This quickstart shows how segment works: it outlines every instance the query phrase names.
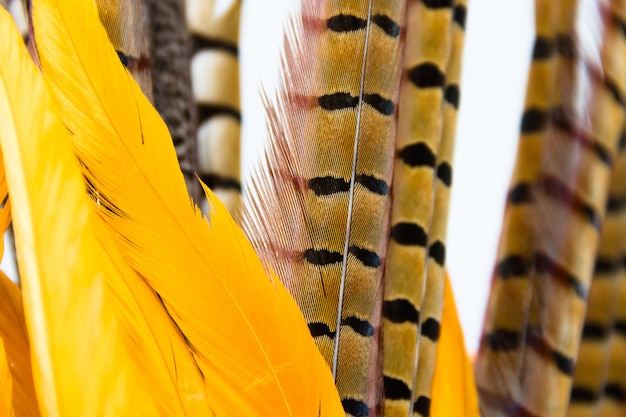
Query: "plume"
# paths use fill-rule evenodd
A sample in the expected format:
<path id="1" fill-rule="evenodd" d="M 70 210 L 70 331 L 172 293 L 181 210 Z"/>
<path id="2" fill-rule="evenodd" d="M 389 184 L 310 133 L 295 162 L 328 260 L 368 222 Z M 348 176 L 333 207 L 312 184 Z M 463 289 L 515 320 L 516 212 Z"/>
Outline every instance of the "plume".
<path id="1" fill-rule="evenodd" d="M 391 416 L 405 416 L 409 414 L 429 415 L 431 402 L 430 395 L 443 307 L 445 240 L 452 157 L 459 90 L 460 70 L 464 26 L 465 2 L 430 2 L 410 1 L 407 8 L 407 38 L 404 57 L 404 76 L 400 91 L 398 139 L 396 144 L 391 217 L 391 232 L 385 274 L 385 291 L 383 328 L 385 414 Z"/>
<path id="2" fill-rule="evenodd" d="M 0 337 L 0 412 L 3 416 L 12 417 L 14 416 L 14 411 L 12 399 L 12 377 L 9 368 L 2 339 Z"/>
<path id="3" fill-rule="evenodd" d="M 539 416 L 564 416 L 567 410 L 600 230 L 604 217 L 610 174 L 623 124 L 624 68 L 614 48 L 623 41 L 623 10 L 617 1 L 586 2 L 537 0 L 535 13 L 536 34 L 517 158 L 507 202 L 504 223 L 480 347 L 475 366 L 483 414 L 493 416 L 517 414 Z"/>
<path id="4" fill-rule="evenodd" d="M 241 8 L 241 0 L 230 0 L 219 4 L 212 0 L 186 0 L 186 13 L 192 48 L 191 66 L 191 79 L 197 115 L 197 154 L 199 175 L 202 181 L 210 187 L 225 204 L 233 216 L 239 216 L 241 200 L 240 159 L 240 146 L 241 112 L 239 86 L 239 27 Z"/>
<path id="5" fill-rule="evenodd" d="M 112 254 L 117 254 L 156 294 L 184 339 L 202 376 L 210 410 L 216 415 L 336 415 L 339 402 L 329 372 L 311 340 L 297 306 L 277 279 L 267 274 L 251 247 L 224 207 L 211 192 L 207 191 L 211 207 L 210 226 L 192 204 L 165 125 L 121 64 L 101 25 L 94 4 L 77 1 L 34 1 L 32 10 L 35 38 L 44 76 L 59 107 L 61 117 L 72 137 L 73 149 L 81 165 L 92 199 L 91 208 L 96 214 L 94 232 Z"/>
<path id="6" fill-rule="evenodd" d="M 2 128 L 0 136 L 9 190 L 13 207 L 18 259 L 21 272 L 25 317 L 30 340 L 36 340 L 31 356 L 38 401 L 44 415 L 119 415 L 123 404 L 127 415 L 137 415 L 135 406 L 152 404 L 154 399 L 147 400 L 132 365 L 120 342 L 119 332 L 113 312 L 106 307 L 108 295 L 103 281 L 106 265 L 99 262 L 98 243 L 88 229 L 89 208 L 82 178 L 72 152 L 67 131 L 55 116 L 53 99 L 47 94 L 45 84 L 29 57 L 20 37 L 7 14 L 0 10 L 0 31 L 7 44 L 0 51 L 0 115 Z M 144 407 L 148 413 L 158 413 L 155 409 Z"/>
<path id="7" fill-rule="evenodd" d="M 3 342 L 3 353 L 0 363 L 4 361 L 8 366 L 7 370 L 9 374 L 7 378 L 10 383 L 12 393 L 8 398 L 0 393 L 0 403 L 4 400 L 11 404 L 18 416 L 35 417 L 40 416 L 34 388 L 30 358 L 30 349 L 20 289 L 6 275 L 0 271 L 0 338 Z"/>
<path id="8" fill-rule="evenodd" d="M 618 403 L 620 383 L 614 375 L 609 379 L 609 373 L 612 368 L 620 368 L 619 363 L 612 363 L 612 352 L 620 352 L 620 323 L 617 316 L 621 293 L 620 288 L 623 284 L 624 274 L 622 262 L 626 249 L 623 238 L 626 233 L 626 218 L 623 213 L 624 197 L 626 193 L 626 155 L 623 142 L 624 131 L 622 131 L 619 152 L 612 169 L 606 217 L 601 231 L 600 242 L 596 257 L 578 358 L 574 375 L 567 416 L 592 415 L 603 408 L 610 409 L 610 403 Z M 602 415 L 611 415 L 607 410 Z"/>
<path id="9" fill-rule="evenodd" d="M 382 375 L 380 361 L 380 325 L 383 289 L 382 278 L 387 243 L 393 156 L 396 131 L 396 110 L 400 78 L 405 2 L 349 1 L 341 3 L 306 0 L 302 4 L 301 14 L 291 19 L 285 44 L 283 68 L 285 73 L 280 93 L 269 109 L 270 142 L 264 164 L 252 180 L 253 191 L 248 202 L 245 222 L 248 234 L 266 263 L 276 270 L 302 310 L 312 335 L 333 373 L 346 415 L 358 416 L 376 415 L 380 405 Z M 267 213 L 272 213 L 272 221 L 267 221 Z"/>

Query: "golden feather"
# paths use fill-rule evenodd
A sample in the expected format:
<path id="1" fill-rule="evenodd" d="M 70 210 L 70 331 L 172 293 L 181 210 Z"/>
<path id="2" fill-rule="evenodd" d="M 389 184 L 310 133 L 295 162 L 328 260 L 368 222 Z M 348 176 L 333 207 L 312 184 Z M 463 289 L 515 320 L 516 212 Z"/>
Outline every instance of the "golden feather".
<path id="1" fill-rule="evenodd" d="M 99 237 L 111 235 L 113 242 L 110 249 L 119 251 L 121 258 L 158 294 L 166 311 L 185 338 L 202 375 L 211 410 L 218 415 L 234 413 L 249 415 L 332 415 L 339 405 L 329 373 L 309 336 L 300 312 L 282 285 L 266 273 L 251 247 L 222 204 L 209 192 L 211 206 L 210 227 L 190 202 L 166 127 L 119 62 L 98 21 L 94 5 L 82 2 L 34 1 L 33 8 L 35 35 L 43 72 L 60 107 L 60 114 L 72 136 L 75 152 L 81 164 L 94 201 L 92 205 L 102 223 L 96 230 Z M 310 389 L 303 391 L 298 387 L 306 380 Z M 207 320 L 221 316 L 223 320 Z"/>

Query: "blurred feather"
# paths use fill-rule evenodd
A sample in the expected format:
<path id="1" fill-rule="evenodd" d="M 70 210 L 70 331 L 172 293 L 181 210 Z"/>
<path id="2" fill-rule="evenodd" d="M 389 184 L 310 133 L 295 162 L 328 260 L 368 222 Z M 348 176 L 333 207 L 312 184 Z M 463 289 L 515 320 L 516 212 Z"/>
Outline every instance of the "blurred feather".
<path id="1" fill-rule="evenodd" d="M 482 413 L 492 416 L 517 414 L 539 416 L 564 416 L 567 410 L 595 257 L 606 206 L 610 174 L 623 124 L 626 70 L 614 48 L 624 41 L 622 13 L 618 1 L 587 2 L 570 0 L 553 1 L 537 0 L 536 5 L 536 35 L 516 165 L 508 198 L 502 235 L 476 368 Z"/>
<path id="2" fill-rule="evenodd" d="M 239 81 L 239 26 L 241 10 L 241 0 L 216 1 L 212 0 L 185 0 L 186 6 L 187 25 L 190 32 L 192 48 L 191 66 L 191 77 L 198 122 L 196 134 L 198 167 L 200 178 L 224 203 L 235 218 L 239 217 L 241 200 L 240 151 L 241 111 Z"/>
<path id="3" fill-rule="evenodd" d="M 2 338 L 0 336 L 0 415 L 8 417 L 14 417 L 12 378 L 9 368 Z"/>
<path id="4" fill-rule="evenodd" d="M 63 121 L 72 135 L 74 150 L 81 164 L 100 223 L 95 232 L 99 239 L 112 235 L 114 243 L 106 247 L 111 251 L 118 250 L 123 259 L 156 293 L 190 349 L 204 380 L 207 398 L 213 414 L 272 415 L 335 415 L 339 403 L 330 375 L 309 336 L 300 312 L 281 284 L 266 273 L 251 247 L 222 204 L 207 190 L 211 207 L 210 226 L 189 200 L 166 126 L 121 65 L 98 20 L 94 5 L 78 1 L 34 1 L 33 8 L 35 35 L 43 72 L 60 107 Z"/>

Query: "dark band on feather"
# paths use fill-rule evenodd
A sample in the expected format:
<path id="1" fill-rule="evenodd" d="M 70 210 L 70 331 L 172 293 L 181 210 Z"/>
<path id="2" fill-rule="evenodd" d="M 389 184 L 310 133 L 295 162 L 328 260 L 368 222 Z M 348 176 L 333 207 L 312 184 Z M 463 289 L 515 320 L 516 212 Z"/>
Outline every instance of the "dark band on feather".
<path id="1" fill-rule="evenodd" d="M 422 2 L 427 8 L 432 9 L 448 8 L 452 8 L 453 6 L 454 1 L 452 0 L 421 0 Z"/>
<path id="2" fill-rule="evenodd" d="M 221 39 L 212 38 L 195 34 L 190 35 L 191 48 L 192 56 L 199 52 L 203 50 L 210 50 L 214 51 L 217 50 L 222 51 L 235 56 L 238 56 L 238 45 Z"/>
<path id="3" fill-rule="evenodd" d="M 350 93 L 338 92 L 331 94 L 325 95 L 318 97 L 318 104 L 325 110 L 332 111 L 350 108 L 356 108 L 359 103 L 359 96 L 352 96 Z M 380 113 L 384 115 L 392 115 L 394 112 L 395 106 L 393 102 L 380 96 L 379 94 L 363 94 L 363 101 L 372 107 Z"/>
<path id="4" fill-rule="evenodd" d="M 394 225 L 391 229 L 390 235 L 393 240 L 400 245 L 426 247 L 428 240 L 428 236 L 422 227 L 415 223 L 405 222 L 401 222 Z"/>
<path id="5" fill-rule="evenodd" d="M 437 177 L 442 183 L 448 187 L 450 187 L 452 183 L 452 166 L 447 162 L 443 162 L 438 166 L 437 171 Z"/>
<path id="6" fill-rule="evenodd" d="M 425 396 L 420 396 L 415 402 L 413 405 L 413 412 L 418 414 L 424 417 L 429 417 L 430 415 L 430 409 L 431 403 L 430 398 L 429 398 Z"/>
<path id="7" fill-rule="evenodd" d="M 332 252 L 328 250 L 324 249 L 317 250 L 315 249 L 306 249 L 303 254 L 303 259 L 312 265 L 321 266 L 329 265 L 342 262 L 343 258 L 342 254 L 338 252 Z"/>
<path id="8" fill-rule="evenodd" d="M 585 322 L 583 327 L 582 334 L 582 339 L 585 339 L 587 341 L 603 341 L 607 339 L 611 335 L 612 331 L 612 326 L 608 325 L 608 326 L 601 323 Z"/>
<path id="9" fill-rule="evenodd" d="M 622 196 L 610 195 L 607 202 L 607 215 L 617 213 L 625 209 L 626 207 L 626 196 Z"/>
<path id="10" fill-rule="evenodd" d="M 624 320 L 617 320 L 614 324 L 614 328 L 616 333 L 620 334 L 622 337 L 626 337 L 626 321 Z"/>
<path id="11" fill-rule="evenodd" d="M 590 405 L 596 403 L 600 398 L 600 393 L 595 391 L 591 388 L 573 385 L 570 395 L 570 402 L 578 404 L 586 404 Z"/>
<path id="12" fill-rule="evenodd" d="M 517 255 L 510 255 L 499 262 L 496 268 L 498 275 L 501 279 L 528 278 L 534 273 L 546 273 L 556 281 L 572 289 L 575 294 L 580 298 L 585 301 L 587 300 L 589 289 L 581 280 L 570 273 L 563 267 L 559 265 L 547 255 L 542 253 L 536 253 L 532 257 L 528 258 Z"/>
<path id="13" fill-rule="evenodd" d="M 550 358 L 556 366 L 559 371 L 572 378 L 575 364 L 574 360 L 561 352 L 552 348 L 542 336 L 540 329 L 535 327 L 528 327 L 526 331 L 525 341 L 527 345 L 532 347 L 535 352 L 543 357 Z M 499 329 L 483 336 L 481 340 L 481 347 L 488 347 L 495 352 L 506 352 L 519 349 L 521 345 L 522 338 L 519 332 L 510 330 L 505 330 Z"/>
<path id="14" fill-rule="evenodd" d="M 201 104 L 197 104 L 197 115 L 199 123 L 200 124 L 205 120 L 218 115 L 225 115 L 229 116 L 233 118 L 241 124 L 241 113 L 239 109 L 232 108 L 232 107 L 223 105 L 205 104 L 199 103 Z"/>
<path id="15" fill-rule="evenodd" d="M 559 34 L 556 38 L 556 44 L 559 55 L 563 58 L 572 60 L 575 59 L 578 54 L 577 48 L 575 42 L 571 36 L 567 34 Z"/>
<path id="16" fill-rule="evenodd" d="M 446 249 L 444 243 L 438 240 L 432 244 L 429 249 L 429 257 L 433 259 L 438 264 L 441 266 L 445 266 L 445 259 Z"/>
<path id="17" fill-rule="evenodd" d="M 393 38 L 398 37 L 400 33 L 400 27 L 397 22 L 385 15 L 377 14 L 372 17 L 372 22 L 376 25 L 380 27 L 386 34 Z"/>
<path id="18" fill-rule="evenodd" d="M 457 23 L 464 31 L 465 29 L 466 23 L 466 19 L 467 11 L 465 6 L 463 5 L 458 5 L 454 7 L 453 17 L 453 21 Z"/>
<path id="19" fill-rule="evenodd" d="M 120 61 L 126 69 L 127 68 L 130 72 L 135 72 L 147 70 L 151 69 L 151 63 L 149 57 L 145 55 L 140 55 L 139 57 L 135 57 L 131 55 L 128 55 L 121 51 L 116 49 L 116 52 Z"/>
<path id="20" fill-rule="evenodd" d="M 399 152 L 399 156 L 402 160 L 405 163 L 411 167 L 419 167 L 426 166 L 435 168 L 436 162 L 436 156 L 429 146 L 422 142 L 411 144 L 406 146 Z"/>
<path id="21" fill-rule="evenodd" d="M 367 417 L 369 414 L 369 407 L 363 401 L 349 398 L 343 398 L 341 401 L 344 411 L 349 414 L 355 417 Z"/>
<path id="22" fill-rule="evenodd" d="M 616 402 L 621 403 L 626 403 L 626 391 L 625 387 L 618 382 L 612 382 L 606 384 L 604 388 L 604 393 L 605 397 L 609 398 Z"/>
<path id="23" fill-rule="evenodd" d="M 395 378 L 385 375 L 383 381 L 384 393 L 385 399 L 396 400 L 408 400 L 410 401 L 412 397 L 412 393 L 408 386 L 405 382 Z"/>
<path id="24" fill-rule="evenodd" d="M 225 189 L 236 190 L 241 193 L 241 185 L 240 181 L 234 178 L 225 177 L 218 175 L 214 173 L 202 175 L 200 177 L 202 181 L 211 189 Z"/>
<path id="25" fill-rule="evenodd" d="M 341 320 L 341 325 L 349 327 L 362 336 L 369 337 L 374 336 L 374 327 L 366 320 L 362 320 L 354 316 L 350 316 Z"/>
<path id="26" fill-rule="evenodd" d="M 571 209 L 591 224 L 595 229 L 599 231 L 601 227 L 601 215 L 593 206 L 585 201 L 568 188 L 560 179 L 550 176 L 544 175 L 534 184 L 522 183 L 516 184 L 509 193 L 508 198 L 508 202 L 512 205 L 528 204 L 534 200 L 533 193 L 540 193 L 545 195 L 558 202 L 562 205 Z"/>
<path id="27" fill-rule="evenodd" d="M 552 57 L 556 49 L 554 41 L 551 39 L 539 36 L 535 40 L 533 48 L 532 57 L 533 60 L 543 60 L 548 59 Z"/>
<path id="28" fill-rule="evenodd" d="M 353 15 L 342 14 L 338 14 L 329 18 L 327 21 L 327 28 L 333 31 L 338 33 L 355 31 L 365 29 L 367 25 L 367 20 L 358 17 Z"/>
<path id="29" fill-rule="evenodd" d="M 521 125 L 521 134 L 528 134 L 537 133 L 543 131 L 547 125 L 548 117 L 547 111 L 537 108 L 530 108 L 524 111 L 522 118 Z"/>
<path id="30" fill-rule="evenodd" d="M 308 188 L 314 192 L 318 196 L 330 195 L 332 194 L 349 191 L 350 187 L 350 183 L 342 178 L 337 178 L 329 176 L 324 177 L 319 177 L 313 178 L 308 181 Z"/>
<path id="31" fill-rule="evenodd" d="M 612 259 L 597 257 L 594 266 L 594 276 L 601 275 L 599 276 L 614 275 L 621 271 L 623 264 L 623 258 L 616 259 Z"/>
<path id="32" fill-rule="evenodd" d="M 453 106 L 455 109 L 459 109 L 460 95 L 460 87 L 456 84 L 451 84 L 446 87 L 444 97 L 446 102 Z"/>
<path id="33" fill-rule="evenodd" d="M 429 318 L 423 322 L 421 326 L 421 335 L 426 337 L 432 341 L 437 342 L 440 336 L 440 324 L 435 318 Z"/>
<path id="34" fill-rule="evenodd" d="M 351 32 L 365 29 L 367 25 L 367 20 L 353 15 L 345 14 L 339 14 L 332 17 L 327 20 L 327 28 L 334 32 L 341 33 Z M 372 22 L 383 30 L 390 37 L 395 38 L 399 36 L 400 32 L 400 27 L 397 22 L 396 22 L 388 16 L 381 14 L 372 15 Z"/>
<path id="35" fill-rule="evenodd" d="M 349 247 L 349 253 L 353 255 L 365 266 L 374 268 L 378 268 L 381 264 L 381 260 L 378 254 L 372 251 L 353 245 Z"/>
<path id="36" fill-rule="evenodd" d="M 407 322 L 411 323 L 418 324 L 420 315 L 413 303 L 406 299 L 399 298 L 401 299 L 389 300 L 384 301 L 383 306 L 383 316 L 390 321 L 394 323 L 403 323 Z"/>
<path id="37" fill-rule="evenodd" d="M 356 182 L 362 185 L 366 188 L 373 193 L 385 196 L 389 191 L 389 187 L 385 181 L 374 177 L 370 175 L 360 174 L 355 177 Z"/>
<path id="38" fill-rule="evenodd" d="M 417 88 L 442 88 L 445 83 L 445 76 L 436 64 L 427 62 L 427 63 L 420 64 L 408 70 L 408 78 Z"/>
<path id="39" fill-rule="evenodd" d="M 328 336 L 329 338 L 334 339 L 335 335 L 335 332 L 330 330 L 329 326 L 325 323 L 319 322 L 312 322 L 307 324 L 312 337 Z"/>

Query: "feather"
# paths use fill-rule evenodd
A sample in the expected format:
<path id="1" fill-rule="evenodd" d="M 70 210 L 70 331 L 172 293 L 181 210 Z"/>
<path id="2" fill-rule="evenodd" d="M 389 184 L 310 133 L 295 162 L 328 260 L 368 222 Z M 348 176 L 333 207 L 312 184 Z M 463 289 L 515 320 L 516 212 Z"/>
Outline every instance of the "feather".
<path id="1" fill-rule="evenodd" d="M 137 81 L 146 97 L 153 101 L 153 92 L 150 59 L 147 40 L 145 34 L 143 13 L 141 0 L 96 0 L 100 19 L 107 32 L 110 40 L 124 65 Z"/>
<path id="2" fill-rule="evenodd" d="M 483 332 L 475 369 L 483 414 L 497 416 L 515 414 L 539 416 L 564 416 L 567 409 L 600 229 L 604 216 L 612 162 L 615 158 L 624 117 L 623 106 L 625 69 L 614 50 L 624 39 L 620 29 L 623 24 L 615 1 L 594 3 L 565 0 L 560 2 L 537 0 L 535 10 L 537 35 L 534 48 L 516 165 L 508 198 L 502 235 Z M 580 31 L 586 31 L 592 36 L 584 37 Z"/>
<path id="3" fill-rule="evenodd" d="M 5 361 L 9 366 L 12 395 L 10 402 L 14 408 L 17 415 L 27 417 L 38 417 L 39 413 L 32 377 L 29 343 L 20 290 L 6 275 L 0 271 L 0 340 L 4 341 L 4 353 L 0 362 Z M 0 394 L 0 403 L 5 397 Z"/>
<path id="4" fill-rule="evenodd" d="M 300 306 L 314 338 L 334 376 L 346 414 L 356 416 L 376 415 L 379 410 L 382 377 L 379 353 L 382 300 L 382 277 L 387 243 L 391 180 L 396 126 L 396 109 L 400 75 L 405 3 L 356 0 L 343 2 L 306 0 L 302 4 L 301 15 L 293 17 L 288 27 L 283 66 L 285 73 L 278 99 L 268 108 L 271 139 L 264 163 L 251 181 L 253 191 L 245 205 L 244 224 L 251 239 L 264 260 L 276 271 Z"/>
<path id="5" fill-rule="evenodd" d="M 222 204 L 207 190 L 211 204 L 210 227 L 190 202 L 166 126 L 121 65 L 100 24 L 93 4 L 80 1 L 42 1 L 33 1 L 34 29 L 43 72 L 60 107 L 63 121 L 71 132 L 75 151 L 92 194 L 98 200 L 91 205 L 106 228 L 97 230 L 99 238 L 112 235 L 116 247 L 124 261 L 153 288 L 187 343 L 203 377 L 211 411 L 216 415 L 336 415 L 340 405 L 330 374 L 309 336 L 300 312 L 282 285 L 272 275 L 268 276 L 253 250 Z"/>
<path id="6" fill-rule="evenodd" d="M 9 417 L 14 417 L 12 378 L 9 367 L 2 338 L 0 338 L 0 414 Z"/>
<path id="7" fill-rule="evenodd" d="M 241 191 L 240 168 L 240 146 L 241 112 L 239 86 L 239 25 L 241 10 L 241 0 L 229 0 L 218 6 L 213 0 L 186 0 L 186 16 L 192 44 L 191 78 L 198 118 L 197 141 L 197 153 L 199 174 L 202 181 L 220 197 L 234 217 L 238 217 L 240 213 L 240 195 Z"/>
<path id="8" fill-rule="evenodd" d="M 434 417 L 445 417 L 449 416 L 464 417 L 479 417 L 478 398 L 471 363 L 465 349 L 463 335 L 449 278 L 446 274 L 444 282 L 444 294 L 443 311 L 441 321 L 441 334 L 437 346 L 436 363 L 432 387 L 432 406 L 429 414 Z"/>
<path id="9" fill-rule="evenodd" d="M 149 414 L 155 415 L 159 412 L 151 407 L 156 398 L 149 399 L 140 388 L 141 375 L 136 371 L 123 348 L 113 312 L 108 307 L 108 295 L 102 277 L 110 272 L 100 255 L 98 244 L 89 229 L 89 207 L 78 165 L 73 154 L 66 129 L 55 116 L 54 104 L 39 73 L 30 59 L 21 39 L 7 14 L 0 10 L 0 36 L 7 42 L 0 50 L 0 138 L 13 209 L 18 258 L 21 275 L 25 317 L 30 340 L 36 340 L 31 354 L 38 401 L 44 415 L 51 416 L 94 415 L 121 415 L 138 415 L 138 405 Z"/>
<path id="10" fill-rule="evenodd" d="M 383 329 L 385 416 L 405 416 L 415 413 L 425 416 L 429 414 L 432 377 L 434 369 L 443 300 L 443 264 L 445 253 L 444 241 L 449 181 L 440 174 L 445 170 L 437 168 L 440 149 L 446 151 L 446 160 L 440 164 L 449 166 L 454 135 L 454 118 L 446 102 L 446 74 L 451 57 L 453 41 L 453 1 L 437 2 L 409 1 L 407 8 L 407 30 L 399 108 L 398 135 L 392 190 L 391 231 L 385 273 L 385 285 Z M 446 146 L 442 146 L 444 116 L 448 124 L 446 132 Z M 457 43 L 456 60 L 460 57 L 461 45 Z"/>
<path id="11" fill-rule="evenodd" d="M 190 42 L 185 21 L 185 9 L 184 0 L 143 0 L 145 24 L 149 46 L 154 94 L 154 105 L 167 125 L 175 147 L 180 166 L 184 174 L 190 195 L 198 202 L 201 197 L 201 191 L 194 174 L 198 171 L 195 133 L 196 117 L 192 91 L 189 59 L 190 55 Z"/>
<path id="12" fill-rule="evenodd" d="M 568 413 L 570 417 L 593 415 L 598 412 L 611 394 L 610 389 L 605 392 L 606 387 L 619 386 L 619 382 L 607 380 L 611 363 L 611 352 L 619 336 L 619 325 L 616 321 L 617 310 L 620 302 L 620 289 L 624 275 L 622 260 L 626 251 L 624 236 L 626 236 L 626 218 L 623 211 L 623 202 L 626 195 L 626 152 L 620 140 L 620 150 L 612 170 L 606 218 L 602 228 L 599 247 L 596 256 L 588 303 L 571 393 Z"/>

